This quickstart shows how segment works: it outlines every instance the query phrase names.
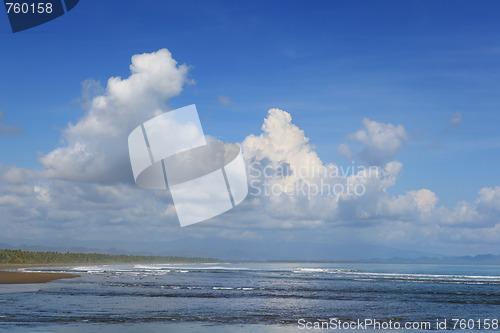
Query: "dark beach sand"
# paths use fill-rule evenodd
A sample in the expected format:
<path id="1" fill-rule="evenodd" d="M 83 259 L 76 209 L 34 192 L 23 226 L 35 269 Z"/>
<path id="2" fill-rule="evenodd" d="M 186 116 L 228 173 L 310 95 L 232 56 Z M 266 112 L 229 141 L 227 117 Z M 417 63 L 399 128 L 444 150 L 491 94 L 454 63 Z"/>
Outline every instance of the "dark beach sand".
<path id="1" fill-rule="evenodd" d="M 31 267 L 42 267 L 56 266 L 54 265 L 0 265 L 0 284 L 24 284 L 41 283 L 45 283 L 56 280 L 60 279 L 80 277 L 75 274 L 53 273 L 24 272 L 10 271 L 6 271 L 6 269 L 17 269 Z"/>

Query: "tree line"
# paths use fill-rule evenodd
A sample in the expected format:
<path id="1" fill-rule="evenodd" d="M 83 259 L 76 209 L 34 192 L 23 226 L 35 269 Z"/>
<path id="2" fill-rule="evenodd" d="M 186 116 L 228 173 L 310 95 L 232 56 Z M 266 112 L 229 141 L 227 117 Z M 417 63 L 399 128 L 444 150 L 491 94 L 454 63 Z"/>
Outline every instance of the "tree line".
<path id="1" fill-rule="evenodd" d="M 187 257 L 175 256 L 149 256 L 127 255 L 113 255 L 98 253 L 72 253 L 68 252 L 64 253 L 57 252 L 25 251 L 4 249 L 0 251 L 0 264 L 82 264 L 87 263 L 96 264 L 119 263 L 198 263 L 217 262 L 218 260 L 210 258 Z"/>

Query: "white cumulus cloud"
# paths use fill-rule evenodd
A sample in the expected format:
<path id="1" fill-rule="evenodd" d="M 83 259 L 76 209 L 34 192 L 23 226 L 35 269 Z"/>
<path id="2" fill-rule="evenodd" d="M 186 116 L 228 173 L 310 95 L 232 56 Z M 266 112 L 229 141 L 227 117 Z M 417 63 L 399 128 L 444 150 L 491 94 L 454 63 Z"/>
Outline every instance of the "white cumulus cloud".
<path id="1" fill-rule="evenodd" d="M 426 190 L 415 191 L 400 197 L 394 197 L 387 193 L 387 189 L 395 184 L 402 171 L 402 163 L 394 161 L 370 168 L 352 165 L 347 168 L 332 163 L 324 164 L 314 150 L 304 132 L 293 123 L 290 113 L 277 109 L 270 109 L 262 127 L 262 132 L 259 136 L 250 135 L 243 141 L 244 155 L 249 166 L 250 188 L 251 197 L 255 198 L 255 204 L 264 209 L 274 218 L 285 221 L 286 226 L 294 219 L 301 224 L 308 220 L 311 225 L 326 223 L 353 225 L 371 224 L 405 217 L 407 219 L 417 218 L 421 212 L 426 212 L 434 207 L 433 192 Z M 393 126 L 366 121 L 365 124 L 368 129 L 379 126 L 382 130 L 369 133 L 372 137 L 406 135 L 405 131 Z M 363 139 L 366 145 L 370 145 L 367 139 Z M 396 132 L 394 135 L 386 132 Z"/>
<path id="2" fill-rule="evenodd" d="M 396 156 L 404 143 L 409 139 L 409 135 L 402 125 L 395 126 L 389 123 L 381 123 L 365 118 L 362 120 L 362 127 L 356 132 L 348 135 L 348 139 L 352 142 L 361 144 L 361 149 L 357 152 L 357 156 L 360 160 L 372 165 L 382 165 Z M 342 155 L 349 159 L 351 158 L 351 152 L 347 144 L 340 144 L 338 151 L 339 155 Z"/>
<path id="3" fill-rule="evenodd" d="M 127 147 L 127 138 L 132 129 L 155 115 L 168 110 L 168 100 L 181 92 L 184 84 L 189 82 L 187 65 L 179 65 L 168 50 L 162 49 L 156 52 L 133 55 L 130 67 L 131 75 L 127 78 L 111 77 L 108 81 L 104 92 L 92 98 L 85 105 L 86 109 L 84 116 L 74 124 L 69 123 L 63 134 L 66 144 L 40 157 L 40 161 L 45 168 L 47 177 L 70 180 L 106 183 L 112 183 L 120 181 L 130 181 L 131 173 Z"/>

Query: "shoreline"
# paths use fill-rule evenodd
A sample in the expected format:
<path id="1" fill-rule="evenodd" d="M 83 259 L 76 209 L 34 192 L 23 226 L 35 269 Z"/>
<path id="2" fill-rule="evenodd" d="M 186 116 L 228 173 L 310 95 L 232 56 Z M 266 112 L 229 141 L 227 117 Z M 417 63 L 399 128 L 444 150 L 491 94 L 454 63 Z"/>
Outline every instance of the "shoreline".
<path id="1" fill-rule="evenodd" d="M 65 273 L 25 272 L 13 271 L 10 269 L 18 269 L 36 267 L 57 267 L 66 266 L 68 265 L 54 264 L 0 264 L 0 285 L 5 284 L 28 284 L 47 283 L 55 280 L 73 278 L 80 277 L 81 275 Z"/>

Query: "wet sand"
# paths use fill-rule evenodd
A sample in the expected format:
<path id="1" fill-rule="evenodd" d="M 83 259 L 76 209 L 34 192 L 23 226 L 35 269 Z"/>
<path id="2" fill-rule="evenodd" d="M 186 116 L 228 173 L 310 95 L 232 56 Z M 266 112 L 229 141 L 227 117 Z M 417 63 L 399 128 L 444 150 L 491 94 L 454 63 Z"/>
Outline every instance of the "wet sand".
<path id="1" fill-rule="evenodd" d="M 45 283 L 60 279 L 73 278 L 80 276 L 75 274 L 57 273 L 46 273 L 30 272 L 8 271 L 5 270 L 9 269 L 16 269 L 32 267 L 46 267 L 63 266 L 61 265 L 38 265 L 34 264 L 32 265 L 0 265 L 0 284 L 24 284 L 41 283 Z"/>

